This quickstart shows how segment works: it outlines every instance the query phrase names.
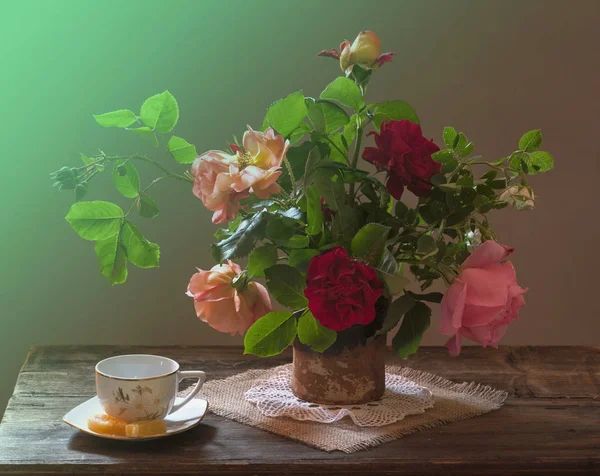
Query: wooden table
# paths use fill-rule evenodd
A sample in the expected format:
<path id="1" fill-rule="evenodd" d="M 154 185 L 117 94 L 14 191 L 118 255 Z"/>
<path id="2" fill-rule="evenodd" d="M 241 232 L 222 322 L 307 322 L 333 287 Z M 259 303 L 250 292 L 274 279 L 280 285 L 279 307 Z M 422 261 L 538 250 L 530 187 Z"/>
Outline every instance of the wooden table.
<path id="1" fill-rule="evenodd" d="M 74 430 L 61 421 L 65 413 L 94 394 L 94 364 L 105 357 L 125 353 L 152 353 L 171 357 L 180 362 L 183 369 L 198 368 L 206 370 L 210 378 L 219 379 L 249 369 L 278 365 L 291 359 L 289 353 L 269 360 L 243 356 L 240 348 L 198 347 L 47 346 L 31 348 L 0 427 L 0 474 L 39 475 L 72 474 L 185 475 L 264 475 L 309 474 L 313 476 L 337 474 L 351 475 L 508 474 L 536 474 L 543 475 L 600 474 L 600 347 L 503 347 L 498 350 L 464 347 L 460 358 L 450 358 L 444 348 L 424 348 L 403 364 L 460 381 L 477 381 L 507 390 L 511 393 L 503 408 L 490 414 L 414 434 L 369 450 L 348 455 L 340 452 L 328 453 L 211 414 L 197 427 L 187 432 L 164 439 L 146 442 L 126 442 L 103 440 Z"/>

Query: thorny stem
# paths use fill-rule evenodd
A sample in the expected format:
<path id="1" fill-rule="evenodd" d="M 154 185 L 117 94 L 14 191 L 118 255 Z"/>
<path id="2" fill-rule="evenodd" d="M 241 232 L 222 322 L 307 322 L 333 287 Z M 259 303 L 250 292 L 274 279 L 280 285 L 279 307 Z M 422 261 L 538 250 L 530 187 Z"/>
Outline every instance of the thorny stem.
<path id="1" fill-rule="evenodd" d="M 288 160 L 286 156 L 284 159 L 284 163 L 288 172 L 290 176 L 290 180 L 292 185 L 292 197 L 296 197 L 297 188 L 297 184 L 291 165 Z"/>
<path id="2" fill-rule="evenodd" d="M 93 162 L 89 164 L 83 166 L 80 168 L 87 168 L 93 165 L 99 164 L 106 161 L 113 162 L 119 160 L 138 160 L 149 163 L 157 167 L 165 173 L 165 177 L 168 177 L 177 180 L 183 181 L 189 183 L 194 183 L 194 179 L 192 177 L 185 175 L 180 175 L 172 172 L 158 162 L 145 156 L 138 155 L 126 157 L 118 156 L 109 157 L 111 156 L 102 155 Z"/>

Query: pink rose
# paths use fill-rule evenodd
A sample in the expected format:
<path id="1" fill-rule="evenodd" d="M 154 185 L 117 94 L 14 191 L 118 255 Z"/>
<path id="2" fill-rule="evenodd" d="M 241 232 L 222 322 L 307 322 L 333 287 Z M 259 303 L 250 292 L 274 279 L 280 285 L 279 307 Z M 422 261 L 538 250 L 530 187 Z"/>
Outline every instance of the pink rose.
<path id="1" fill-rule="evenodd" d="M 441 314 L 440 333 L 453 336 L 446 343 L 451 355 L 456 356 L 461 352 L 462 336 L 479 343 L 484 347 L 490 345 L 496 348 L 506 331 L 507 325 L 518 318 L 519 310 L 525 303 L 523 295 L 528 289 L 518 286 L 514 268 L 511 262 L 501 262 L 515 250 L 493 241 L 486 241 L 469 256 L 462 265 L 460 274 L 449 287 L 441 303 Z"/>
<path id="2" fill-rule="evenodd" d="M 216 265 L 209 271 L 198 269 L 199 272 L 192 276 L 188 287 L 187 295 L 194 298 L 194 303 L 197 315 L 201 320 L 220 332 L 227 332 L 233 335 L 237 333 L 243 334 L 255 321 L 272 311 L 271 302 L 267 290 L 261 284 L 254 282 L 249 282 L 240 289 L 236 289 L 233 285 L 233 279 L 242 272 L 241 268 L 228 259 L 227 264 Z"/>
<path id="3" fill-rule="evenodd" d="M 237 172 L 236 158 L 221 151 L 208 151 L 196 159 L 192 165 L 191 171 L 195 178 L 193 189 L 194 195 L 201 199 L 205 207 L 214 212 L 212 219 L 213 223 L 217 224 L 235 218 L 240 207 L 239 200 L 248 196 L 248 191 L 244 190 L 237 191 L 232 188 L 234 178 L 231 172 Z"/>

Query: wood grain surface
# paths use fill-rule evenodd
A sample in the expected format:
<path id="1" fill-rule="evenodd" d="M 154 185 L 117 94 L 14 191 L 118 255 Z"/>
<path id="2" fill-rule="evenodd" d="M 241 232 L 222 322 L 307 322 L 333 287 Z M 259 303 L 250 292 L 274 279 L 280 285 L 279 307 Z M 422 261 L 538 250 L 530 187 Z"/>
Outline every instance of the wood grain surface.
<path id="1" fill-rule="evenodd" d="M 95 394 L 94 364 L 103 358 L 125 353 L 149 353 L 167 356 L 180 362 L 182 369 L 204 369 L 211 379 L 220 379 L 253 368 L 265 368 L 291 361 L 289 353 L 270 359 L 243 356 L 240 347 L 43 346 L 31 348 L 0 426 L 0 474 L 33 475 L 97 474 L 124 475 L 292 475 L 309 474 L 313 476 L 341 474 L 349 475 L 518 474 L 554 475 L 600 474 L 600 347 L 502 347 L 498 350 L 465 347 L 460 357 L 451 359 L 444 348 L 423 348 L 408 360 L 400 360 L 390 354 L 389 362 L 431 372 L 455 381 L 476 381 L 509 391 L 510 395 L 502 409 L 486 415 L 414 434 L 369 450 L 348 455 L 340 452 L 326 453 L 287 439 L 210 414 L 198 427 L 179 435 L 147 442 L 128 442 L 104 440 L 77 431 L 61 422 L 65 413 Z"/>

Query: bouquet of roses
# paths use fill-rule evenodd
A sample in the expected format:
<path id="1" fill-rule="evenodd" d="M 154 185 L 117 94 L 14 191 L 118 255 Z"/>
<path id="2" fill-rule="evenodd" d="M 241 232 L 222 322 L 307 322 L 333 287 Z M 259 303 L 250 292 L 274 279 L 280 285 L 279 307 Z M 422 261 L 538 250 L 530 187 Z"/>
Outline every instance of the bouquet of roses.
<path id="1" fill-rule="evenodd" d="M 75 201 L 65 219 L 82 238 L 93 241 L 103 274 L 114 284 L 125 282 L 128 262 L 143 268 L 159 266 L 159 247 L 145 238 L 130 219 L 134 208 L 142 218 L 154 218 L 159 208 L 147 191 L 162 179 L 183 181 L 213 214 L 212 222 L 225 226 L 217 231 L 211 253 L 218 265 L 192 275 L 188 289 L 199 318 L 217 330 L 233 334 L 245 332 L 245 352 L 263 356 L 277 355 L 296 340 L 316 352 L 325 352 L 343 332 L 363 328 L 370 338 L 383 335 L 399 327 L 392 344 L 396 354 L 405 357 L 415 352 L 430 322 L 430 303 L 441 303 L 441 333 L 450 336 L 447 345 L 453 355 L 459 354 L 462 337 L 496 347 L 508 324 L 517 318 L 527 290 L 518 285 L 513 265 L 506 260 L 513 249 L 498 243 L 486 217 L 487 212 L 509 206 L 522 210 L 533 208 L 534 194 L 527 182 L 528 176 L 552 169 L 553 157 L 541 149 L 542 131 L 532 129 L 521 137 L 515 150 L 504 157 L 491 160 L 473 154 L 474 145 L 463 133 L 446 126 L 438 144 L 423 134 L 416 111 L 401 99 L 369 104 L 365 95 L 373 74 L 392 59 L 393 53 L 381 54 L 379 37 L 373 32 L 363 30 L 352 43 L 344 41 L 339 48 L 318 53 L 338 60 L 343 74 L 330 83 L 316 99 L 298 91 L 270 105 L 261 126 L 249 129 L 225 151 L 211 150 L 198 155 L 194 145 L 171 133 L 178 120 L 178 104 L 168 90 L 145 100 L 138 115 L 127 109 L 94 116 L 99 125 L 131 131 L 159 147 L 159 138 L 175 162 L 192 165 L 190 171 L 175 172 L 168 163 L 145 156 L 82 155 L 83 166 L 62 168 L 52 175 L 58 189 L 74 191 Z M 114 203 L 82 200 L 92 179 L 110 167 L 114 184 L 123 196 L 133 200 L 127 212 Z M 157 168 L 161 174 L 145 186 L 141 186 L 136 164 L 147 163 Z M 425 292 L 439 278 L 447 284 L 447 293 Z M 413 209 L 402 200 L 409 193 L 419 198 Z M 411 279 L 420 285 L 419 292 L 405 289 Z M 289 310 L 273 310 L 273 299 Z M 245 270 L 235 261 L 248 257 Z"/>

